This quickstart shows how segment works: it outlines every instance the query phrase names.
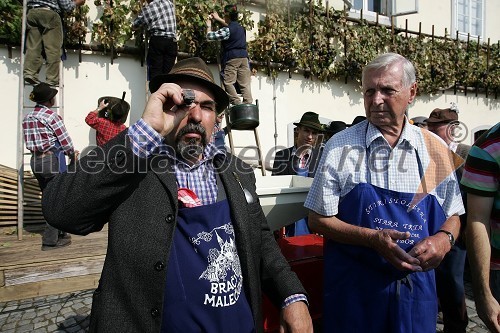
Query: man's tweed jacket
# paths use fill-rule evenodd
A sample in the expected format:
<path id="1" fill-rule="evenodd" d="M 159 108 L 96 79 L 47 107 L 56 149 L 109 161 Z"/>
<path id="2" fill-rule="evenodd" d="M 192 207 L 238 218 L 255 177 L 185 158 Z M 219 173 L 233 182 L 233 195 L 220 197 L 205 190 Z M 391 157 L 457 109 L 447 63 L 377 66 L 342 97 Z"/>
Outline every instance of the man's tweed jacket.
<path id="1" fill-rule="evenodd" d="M 108 244 L 106 257 L 99 285 L 93 296 L 91 319 L 91 332 L 160 332 L 161 317 L 168 259 L 176 226 L 178 205 L 176 180 L 171 163 L 164 156 L 156 155 L 147 159 L 136 158 L 131 149 L 126 130 L 105 145 L 92 151 L 80 160 L 75 173 L 60 174 L 51 181 L 43 195 L 43 211 L 48 223 L 67 232 L 83 235 L 100 230 L 108 222 Z M 238 253 L 240 258 L 245 291 L 252 310 L 257 332 L 263 331 L 261 290 L 265 292 L 278 307 L 287 296 L 305 291 L 297 277 L 283 257 L 269 228 L 255 190 L 255 178 L 252 170 L 240 160 L 229 154 L 226 159 L 214 160 L 230 206 Z M 255 202 L 248 204 L 235 174 L 239 178 L 241 185 L 252 193 Z"/>

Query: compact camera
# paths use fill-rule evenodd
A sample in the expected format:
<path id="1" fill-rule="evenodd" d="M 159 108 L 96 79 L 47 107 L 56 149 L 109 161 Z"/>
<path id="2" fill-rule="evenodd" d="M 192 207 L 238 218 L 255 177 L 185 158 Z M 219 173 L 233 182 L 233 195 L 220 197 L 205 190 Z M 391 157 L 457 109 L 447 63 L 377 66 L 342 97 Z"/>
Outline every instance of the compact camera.
<path id="1" fill-rule="evenodd" d="M 193 90 L 191 89 L 183 89 L 183 103 L 188 106 L 190 105 L 194 102 L 195 98 L 195 94 Z"/>

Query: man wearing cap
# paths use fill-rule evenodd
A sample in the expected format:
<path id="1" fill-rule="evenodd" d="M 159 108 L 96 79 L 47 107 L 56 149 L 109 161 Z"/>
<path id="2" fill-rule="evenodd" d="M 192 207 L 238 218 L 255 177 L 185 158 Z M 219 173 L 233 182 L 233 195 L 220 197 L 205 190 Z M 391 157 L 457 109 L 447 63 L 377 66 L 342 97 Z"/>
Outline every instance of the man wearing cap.
<path id="1" fill-rule="evenodd" d="M 438 312 L 434 270 L 451 247 L 459 231 L 459 217 L 464 211 L 458 184 L 454 174 L 455 166 L 450 159 L 452 154 L 441 140 L 428 132 L 410 124 L 406 116 L 407 109 L 414 100 L 417 92 L 415 68 L 409 60 L 399 54 L 387 53 L 378 56 L 362 69 L 362 89 L 367 119 L 339 133 L 327 143 L 304 206 L 309 209 L 309 225 L 312 231 L 322 234 L 325 238 L 324 257 L 325 276 L 323 306 L 323 332 L 418 333 L 435 332 Z"/>
<path id="2" fill-rule="evenodd" d="M 35 85 L 39 83 L 39 74 L 43 61 L 43 53 L 45 54 L 46 62 L 46 82 L 50 85 L 57 86 L 59 83 L 59 67 L 61 59 L 63 40 L 63 30 L 61 16 L 65 12 L 70 12 L 74 10 L 76 6 L 81 6 L 85 4 L 85 0 L 27 0 L 27 7 L 28 8 L 26 25 L 26 53 L 23 72 L 25 83 Z"/>
<path id="3" fill-rule="evenodd" d="M 24 137 L 27 149 L 31 151 L 32 155 L 30 163 L 33 173 L 38 181 L 40 187 L 43 193 L 48 183 L 59 173 L 67 172 L 65 155 L 69 157 L 71 161 L 75 161 L 75 152 L 72 141 L 66 129 L 62 119 L 59 115 L 50 109 L 55 103 L 55 97 L 58 91 L 52 88 L 47 83 L 40 83 L 34 87 L 30 97 L 31 100 L 36 103 L 34 110 L 27 114 L 22 123 Z M 48 224 L 47 223 L 42 238 L 42 250 L 50 250 L 66 246 L 71 243 L 69 236 Z"/>
<path id="4" fill-rule="evenodd" d="M 210 15 L 207 24 L 208 29 L 207 38 L 210 41 L 222 40 L 222 53 L 221 66 L 223 70 L 223 78 L 224 86 L 230 98 L 230 103 L 236 105 L 242 103 L 234 85 L 238 84 L 242 94 L 244 104 L 251 104 L 253 100 L 251 92 L 251 73 L 249 65 L 245 30 L 238 21 L 238 13 L 236 4 L 224 6 L 224 20 L 215 12 Z M 216 31 L 211 31 L 211 19 L 215 20 L 224 26 Z"/>
<path id="5" fill-rule="evenodd" d="M 460 218 L 461 227 L 460 234 L 455 243 L 436 269 L 436 285 L 439 302 L 443 317 L 444 328 L 443 332 L 458 333 L 465 333 L 468 323 L 467 309 L 465 302 L 465 293 L 463 277 L 466 258 L 466 250 L 465 241 L 462 236 L 465 232 L 467 214 L 462 214 Z M 458 122 L 458 110 L 455 104 L 451 108 L 441 109 L 437 108 L 432 111 L 426 122 L 428 130 L 437 135 L 446 142 L 450 150 L 454 152 L 465 160 L 470 150 L 471 146 L 461 143 L 455 142 L 454 137 Z M 457 181 L 461 181 L 463 170 L 463 166 L 456 170 Z M 466 204 L 466 194 L 462 191 L 462 198 L 465 206 Z"/>
<path id="6" fill-rule="evenodd" d="M 101 146 L 127 128 L 124 124 L 130 108 L 130 105 L 122 99 L 114 97 L 101 97 L 98 101 L 98 107 L 94 111 L 90 111 L 88 115 L 86 116 L 85 121 L 88 125 L 96 131 L 96 140 L 97 146 Z"/>
<path id="7" fill-rule="evenodd" d="M 305 112 L 298 123 L 294 123 L 296 136 L 295 145 L 283 150 L 277 151 L 274 161 L 272 174 L 273 176 L 286 175 L 298 175 L 306 177 L 314 177 L 316 171 L 316 167 L 319 161 L 321 152 L 319 148 L 314 148 L 319 134 L 322 132 L 322 127 L 317 113 L 313 112 Z M 285 227 L 285 234 L 288 236 L 297 236 L 311 233 L 308 227 L 307 218 L 303 218 Z"/>
<path id="8" fill-rule="evenodd" d="M 155 77 L 150 83 L 151 95 L 140 120 L 100 149 L 96 149 L 80 160 L 76 173 L 59 176 L 48 189 L 43 201 L 44 212 L 49 223 L 78 234 L 86 234 L 100 230 L 109 222 L 107 254 L 98 288 L 94 294 L 90 324 L 90 332 L 263 332 L 262 291 L 281 309 L 281 328 L 287 332 L 312 332 L 312 322 L 307 308 L 305 290 L 281 253 L 266 221 L 256 193 L 254 172 L 249 166 L 234 156 L 216 148 L 210 141 L 216 118 L 228 105 L 228 95 L 215 83 L 209 67 L 199 58 L 189 58 L 176 63 L 169 74 Z"/>
<path id="9" fill-rule="evenodd" d="M 283 150 L 277 151 L 274 161 L 272 174 L 273 176 L 282 175 L 299 175 L 307 177 L 314 177 L 316 170 L 317 163 L 319 162 L 320 152 L 315 146 L 318 136 L 322 131 L 322 127 L 317 113 L 313 112 L 305 112 L 298 123 L 293 123 L 295 126 L 296 136 L 295 145 Z"/>

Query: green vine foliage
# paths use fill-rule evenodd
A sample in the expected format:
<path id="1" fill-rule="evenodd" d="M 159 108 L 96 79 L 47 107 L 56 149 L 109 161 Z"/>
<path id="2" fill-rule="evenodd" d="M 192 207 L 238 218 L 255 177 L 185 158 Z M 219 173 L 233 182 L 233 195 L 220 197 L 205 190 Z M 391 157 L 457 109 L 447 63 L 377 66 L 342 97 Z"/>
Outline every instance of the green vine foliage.
<path id="1" fill-rule="evenodd" d="M 9 44 L 19 44 L 21 39 L 22 23 L 22 4 L 15 0 L 0 0 L 0 39 L 4 41 Z"/>
<path id="2" fill-rule="evenodd" d="M 500 41 L 490 47 L 491 59 L 488 59 L 490 64 L 491 64 L 488 68 L 487 72 L 485 74 L 485 84 L 488 89 L 497 89 L 497 92 L 500 85 Z"/>
<path id="3" fill-rule="evenodd" d="M 64 25 L 65 37 L 65 42 L 69 45 L 77 45 L 84 42 L 88 31 L 87 27 L 88 21 L 88 16 L 89 8 L 87 4 L 82 6 L 78 7 L 73 11 L 69 13 L 65 14 L 63 21 Z"/>
<path id="4" fill-rule="evenodd" d="M 430 94 L 451 88 L 494 93 L 495 98 L 500 90 L 500 41 L 489 45 L 472 40 L 464 41 L 448 38 L 436 38 L 408 33 L 398 30 L 394 32 L 388 27 L 371 24 L 365 20 L 358 22 L 349 21 L 346 12 L 332 8 L 326 9 L 320 0 L 305 0 L 301 2 L 285 0 L 266 1 L 266 13 L 261 21 L 257 22 L 258 32 L 248 46 L 251 59 L 258 68 L 275 77 L 279 71 L 295 72 L 301 69 L 306 77 L 322 80 L 335 80 L 360 82 L 362 67 L 379 54 L 389 51 L 400 53 L 412 61 L 416 68 L 420 93 Z M 220 43 L 206 41 L 207 21 L 208 15 L 215 10 L 221 16 L 224 5 L 235 2 L 226 0 L 175 0 L 179 51 L 201 57 L 210 62 L 216 62 L 220 53 Z M 102 16 L 92 23 L 92 39 L 94 43 L 101 44 L 107 49 L 120 47 L 130 42 L 143 49 L 144 45 L 144 33 L 140 31 L 132 32 L 131 27 L 132 20 L 140 12 L 142 0 L 93 0 Z M 7 44 L 20 45 L 22 7 L 18 0 L 0 0 L 0 40 Z M 66 35 L 66 45 L 75 45 L 86 38 L 89 6 L 84 6 L 65 17 Z M 249 31 L 252 27 L 251 12 L 245 9 L 246 0 L 239 0 L 238 4 L 240 12 L 240 23 Z M 214 29 L 220 28 L 214 23 Z"/>
<path id="5" fill-rule="evenodd" d="M 130 2 L 127 0 L 107 0 L 103 1 L 99 0 L 95 0 L 94 3 L 97 7 L 102 7 L 103 12 L 100 20 L 94 23 L 92 29 L 92 36 L 93 40 L 103 45 L 107 49 L 115 48 L 125 45 L 125 43 L 131 39 L 132 33 L 130 15 Z"/>
<path id="6" fill-rule="evenodd" d="M 280 64 L 289 69 L 297 66 L 297 55 L 300 51 L 301 46 L 296 44 L 298 24 L 296 17 L 292 12 L 292 17 L 287 17 L 286 6 L 285 1 L 279 0 L 274 2 L 269 2 L 267 14 L 264 19 L 258 23 L 258 37 L 248 44 L 249 53 L 252 55 L 252 60 L 267 64 L 274 63 Z M 278 71 L 276 67 L 272 69 L 268 66 L 269 74 L 277 75 Z M 288 19 L 283 19 L 285 16 Z"/>

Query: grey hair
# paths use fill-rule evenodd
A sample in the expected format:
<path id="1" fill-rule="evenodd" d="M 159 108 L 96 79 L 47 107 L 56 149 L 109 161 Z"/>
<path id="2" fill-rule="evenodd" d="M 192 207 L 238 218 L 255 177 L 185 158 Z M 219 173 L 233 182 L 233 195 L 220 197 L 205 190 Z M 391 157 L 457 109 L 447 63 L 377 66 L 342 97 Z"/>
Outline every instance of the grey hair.
<path id="1" fill-rule="evenodd" d="M 401 63 L 403 70 L 403 74 L 402 83 L 403 87 L 408 87 L 416 82 L 416 74 L 415 69 L 412 63 L 407 59 L 399 54 L 395 53 L 387 53 L 380 55 L 373 60 L 364 67 L 362 73 L 362 85 L 365 79 L 365 75 L 368 71 L 375 70 L 385 69 L 391 66 Z"/>

